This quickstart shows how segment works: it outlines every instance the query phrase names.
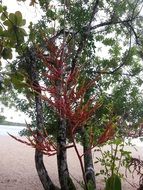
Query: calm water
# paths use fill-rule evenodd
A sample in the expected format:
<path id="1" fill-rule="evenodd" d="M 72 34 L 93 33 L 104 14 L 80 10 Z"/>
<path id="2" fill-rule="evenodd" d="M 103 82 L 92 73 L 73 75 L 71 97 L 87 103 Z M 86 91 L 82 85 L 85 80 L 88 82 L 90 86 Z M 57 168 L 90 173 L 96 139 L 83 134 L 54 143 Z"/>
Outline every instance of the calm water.
<path id="1" fill-rule="evenodd" d="M 4 136 L 9 134 L 6 133 L 9 133 L 16 136 L 19 136 L 19 132 L 25 128 L 26 127 L 18 126 L 14 126 L 0 125 L 0 135 Z M 131 142 L 137 146 L 142 146 L 143 148 L 143 141 L 140 140 L 140 138 L 134 138 L 136 139 L 132 139 Z M 126 140 L 127 142 L 127 139 Z"/>
<path id="2" fill-rule="evenodd" d="M 0 125 L 0 135 L 4 135 L 2 136 L 9 135 L 6 133 L 9 133 L 13 135 L 18 136 L 20 131 L 24 129 L 24 127 L 20 126 L 14 126 Z"/>

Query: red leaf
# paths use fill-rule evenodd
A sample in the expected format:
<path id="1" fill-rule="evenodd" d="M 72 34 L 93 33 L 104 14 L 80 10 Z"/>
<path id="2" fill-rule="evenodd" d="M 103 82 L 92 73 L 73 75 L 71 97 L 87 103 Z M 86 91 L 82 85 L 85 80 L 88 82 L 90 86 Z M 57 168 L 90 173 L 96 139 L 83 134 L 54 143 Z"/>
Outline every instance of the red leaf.
<path id="1" fill-rule="evenodd" d="M 100 137 L 98 140 L 97 144 L 102 144 L 106 142 L 112 138 L 114 137 L 115 131 L 115 126 L 111 123 L 110 122 L 107 126 L 106 130 L 104 132 Z"/>

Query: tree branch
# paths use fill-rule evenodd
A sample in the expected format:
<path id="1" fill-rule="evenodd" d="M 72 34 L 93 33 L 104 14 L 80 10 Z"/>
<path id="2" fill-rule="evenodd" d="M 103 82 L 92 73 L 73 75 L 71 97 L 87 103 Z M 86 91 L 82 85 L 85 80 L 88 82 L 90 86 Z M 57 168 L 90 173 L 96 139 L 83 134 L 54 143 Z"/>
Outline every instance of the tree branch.
<path id="1" fill-rule="evenodd" d="M 90 26 L 90 31 L 93 30 L 94 30 L 101 27 L 106 26 L 120 24 L 127 23 L 132 21 L 136 18 L 135 17 L 131 19 L 119 20 L 115 20 L 117 21 L 112 20 L 105 22 L 103 22 L 99 24 L 95 25 L 91 27 Z"/>
<path id="2" fill-rule="evenodd" d="M 126 61 L 130 54 L 130 47 L 126 55 L 123 59 L 124 59 L 122 63 L 117 67 L 114 69 L 110 71 L 95 71 L 96 74 L 114 74 L 116 72 L 126 64 Z"/>
<path id="3" fill-rule="evenodd" d="M 81 36 L 81 41 L 80 41 L 78 49 L 75 56 L 72 61 L 72 64 L 71 71 L 72 73 L 75 67 L 75 63 L 76 65 L 77 60 L 81 53 L 86 43 L 86 41 L 91 31 L 91 25 L 95 15 L 97 13 L 98 3 L 99 5 L 99 0 L 96 0 L 94 5 L 93 6 L 90 20 L 87 26 L 83 28 L 83 32 L 84 30 L 82 37 Z"/>

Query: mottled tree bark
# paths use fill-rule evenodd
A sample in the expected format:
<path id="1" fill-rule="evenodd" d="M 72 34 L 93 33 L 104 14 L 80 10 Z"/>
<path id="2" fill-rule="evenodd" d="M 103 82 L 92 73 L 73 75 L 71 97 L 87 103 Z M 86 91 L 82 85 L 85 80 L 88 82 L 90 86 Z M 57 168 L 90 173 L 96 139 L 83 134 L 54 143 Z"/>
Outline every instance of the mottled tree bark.
<path id="1" fill-rule="evenodd" d="M 38 130 L 42 130 L 44 126 L 43 111 L 41 98 L 39 94 L 41 94 L 40 86 L 38 82 L 38 77 L 36 67 L 36 56 L 32 50 L 29 50 L 29 59 L 27 60 L 28 62 L 28 73 L 33 86 L 35 86 L 37 90 L 37 93 L 35 93 L 36 112 L 36 116 L 37 128 Z M 58 190 L 60 189 L 55 186 L 50 178 L 44 165 L 43 158 L 43 153 L 41 152 L 37 149 L 35 149 L 35 164 L 37 171 L 39 177 L 44 189 L 47 190 Z M 40 137 L 38 137 L 39 142 L 40 141 L 41 141 Z M 37 135 L 38 136 L 38 132 Z"/>
<path id="2" fill-rule="evenodd" d="M 58 169 L 59 179 L 61 187 L 61 190 L 76 190 L 75 186 L 72 180 L 69 175 L 69 172 L 67 162 L 67 158 L 66 141 L 66 137 L 67 131 L 66 133 L 67 126 L 66 121 L 60 118 L 57 137 L 57 145 L 58 149 L 57 154 L 57 161 Z"/>
<path id="3" fill-rule="evenodd" d="M 59 108 L 59 116 L 58 121 L 59 119 L 57 134 L 57 160 L 58 172 L 59 180 L 61 188 L 61 190 L 76 190 L 75 186 L 72 180 L 69 175 L 69 173 L 67 161 L 67 152 L 66 148 L 67 130 L 67 122 L 66 118 L 63 117 L 60 113 L 62 108 Z M 57 97 L 55 97 L 55 101 L 59 102 L 61 99 L 62 85 L 61 83 L 63 75 L 62 77 L 61 75 L 61 80 L 56 81 L 57 93 Z M 58 68 L 59 70 L 62 68 Z"/>
<path id="4" fill-rule="evenodd" d="M 49 176 L 43 162 L 43 155 L 39 150 L 35 149 L 35 163 L 38 175 L 42 184 L 44 189 L 47 190 L 59 190 L 59 188 L 54 185 Z"/>
<path id="5" fill-rule="evenodd" d="M 84 161 L 85 172 L 85 175 L 87 183 L 88 184 L 89 182 L 92 186 L 94 190 L 96 189 L 95 173 L 93 163 L 92 153 L 89 145 L 89 138 L 86 133 L 84 128 L 82 128 L 82 134 L 81 132 L 83 144 Z"/>
<path id="6" fill-rule="evenodd" d="M 43 158 L 43 153 L 42 153 L 37 149 L 35 149 L 35 164 L 37 171 L 38 175 L 43 186 L 45 190 L 56 190 L 60 189 L 56 187 L 55 186 L 51 180 L 44 165 Z M 41 130 L 43 127 L 43 114 L 42 103 L 41 98 L 37 95 L 35 95 L 36 109 L 36 116 L 37 126 L 38 130 Z M 39 141 L 41 141 L 40 137 L 38 137 L 39 139 Z"/>

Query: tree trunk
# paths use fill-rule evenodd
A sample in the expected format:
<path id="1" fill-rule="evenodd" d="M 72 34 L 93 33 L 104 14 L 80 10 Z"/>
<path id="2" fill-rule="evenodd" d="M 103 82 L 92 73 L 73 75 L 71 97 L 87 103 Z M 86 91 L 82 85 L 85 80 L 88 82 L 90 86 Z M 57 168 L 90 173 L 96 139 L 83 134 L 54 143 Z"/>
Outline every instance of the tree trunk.
<path id="1" fill-rule="evenodd" d="M 61 186 L 61 190 L 76 190 L 75 186 L 70 177 L 69 174 L 67 162 L 67 151 L 65 147 L 66 147 L 66 126 L 67 128 L 66 124 L 66 121 L 60 118 L 58 131 L 57 138 L 57 148 L 58 146 L 57 159 L 58 171 L 60 184 Z"/>
<path id="2" fill-rule="evenodd" d="M 35 163 L 38 175 L 43 186 L 45 190 L 60 190 L 59 188 L 54 185 L 49 176 L 45 168 L 43 161 L 43 154 L 39 151 L 36 149 L 35 152 Z"/>
<path id="3" fill-rule="evenodd" d="M 76 190 L 75 186 L 72 180 L 69 175 L 69 173 L 67 161 L 67 152 L 66 148 L 67 130 L 67 123 L 66 118 L 65 118 L 59 113 L 59 117 L 58 119 L 59 121 L 57 133 L 57 162 L 58 170 L 59 180 L 61 188 L 61 190 Z M 56 84 L 57 92 L 57 97 L 55 97 L 55 101 L 59 102 L 60 101 L 62 97 L 61 98 L 62 86 L 61 81 L 63 76 L 59 76 L 61 77 L 61 80 L 57 80 L 55 86 Z M 61 108 L 59 108 L 59 112 L 61 112 L 62 112 Z M 57 68 L 60 70 L 61 70 L 61 68 Z M 61 67 L 60 65 L 59 67 Z"/>
<path id="4" fill-rule="evenodd" d="M 86 180 L 88 185 L 90 184 L 91 187 L 95 190 L 96 188 L 95 173 L 93 163 L 92 153 L 89 145 L 89 137 L 88 137 L 84 128 L 82 128 L 82 135 L 81 133 L 82 137 L 83 143 L 84 161 L 85 173 Z"/>
<path id="5" fill-rule="evenodd" d="M 37 93 L 35 93 L 35 99 L 36 107 L 35 112 L 36 110 L 36 116 L 37 128 L 38 130 L 42 130 L 44 126 L 43 112 L 42 103 L 40 95 L 37 94 L 41 94 L 40 86 L 38 82 L 38 77 L 36 67 L 36 59 L 35 61 L 36 56 L 32 50 L 29 50 L 29 57 L 30 59 L 26 61 L 29 61 L 28 64 L 29 67 L 27 72 L 28 72 L 30 79 L 33 84 L 36 88 L 38 93 Z M 47 190 L 59 190 L 53 183 L 48 174 L 44 165 L 43 158 L 43 153 L 42 153 L 37 149 L 35 149 L 35 164 L 37 171 L 39 177 L 44 189 Z M 38 138 L 39 142 L 41 140 L 39 136 Z M 38 133 L 37 134 L 38 136 Z"/>
<path id="6" fill-rule="evenodd" d="M 55 186 L 51 180 L 48 174 L 44 165 L 43 158 L 43 154 L 37 149 L 35 149 L 35 163 L 38 175 L 43 186 L 45 190 L 56 190 L 60 189 L 56 187 Z M 42 130 L 44 124 L 43 119 L 43 114 L 42 103 L 41 99 L 38 95 L 36 96 L 35 94 L 36 110 L 36 116 L 37 126 L 38 130 Z M 40 141 L 41 139 L 39 138 L 38 140 Z"/>

